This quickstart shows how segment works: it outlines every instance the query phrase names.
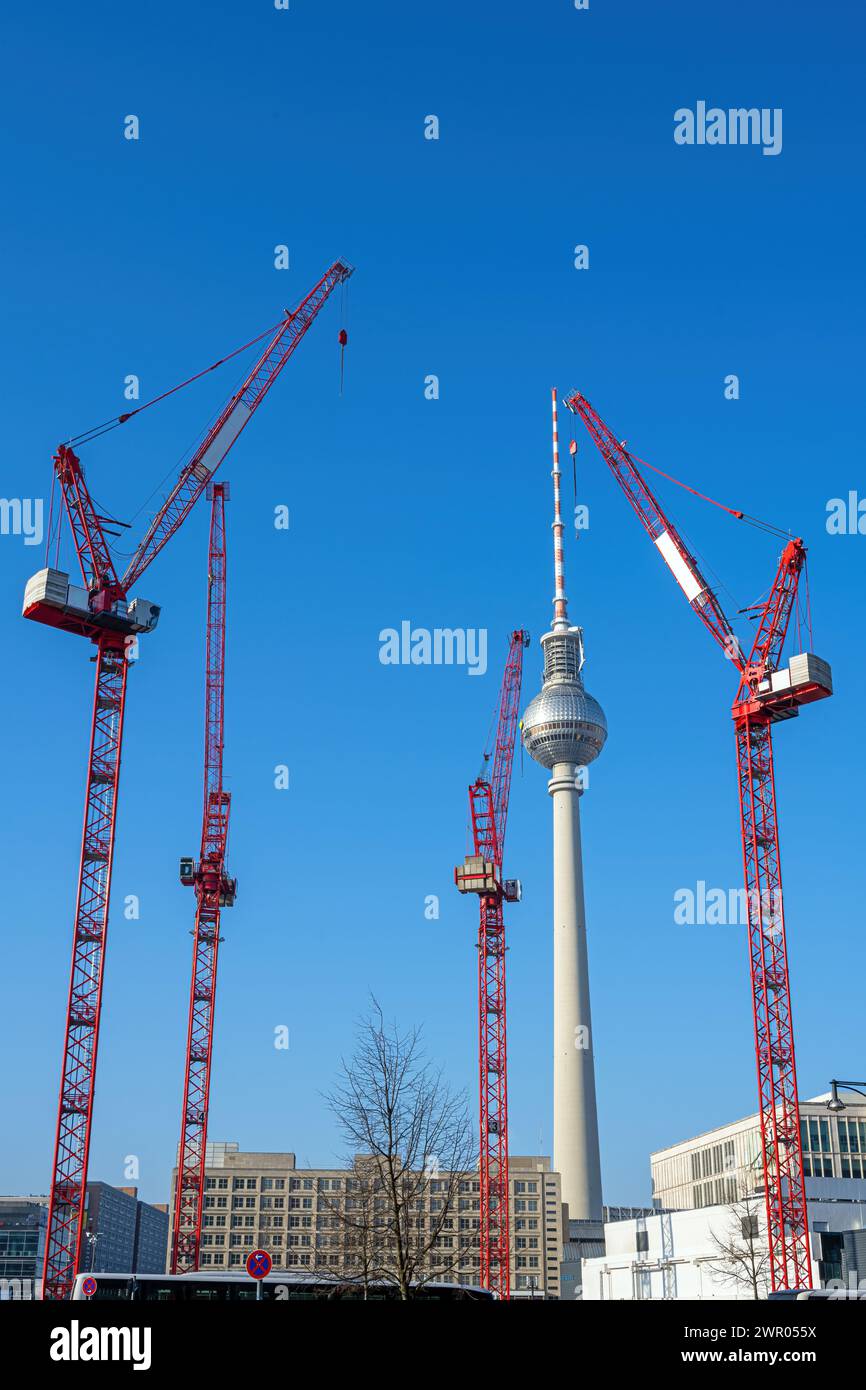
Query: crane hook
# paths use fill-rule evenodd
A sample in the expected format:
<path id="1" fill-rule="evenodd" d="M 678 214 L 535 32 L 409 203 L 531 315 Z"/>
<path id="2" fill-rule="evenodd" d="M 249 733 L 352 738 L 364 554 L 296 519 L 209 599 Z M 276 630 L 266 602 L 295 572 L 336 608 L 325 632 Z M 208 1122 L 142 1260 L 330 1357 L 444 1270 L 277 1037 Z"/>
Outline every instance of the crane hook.
<path id="1" fill-rule="evenodd" d="M 343 391 L 344 367 L 345 348 L 348 340 L 347 330 L 341 329 L 338 336 L 338 340 L 341 348 L 340 361 L 340 394 L 342 397 Z"/>

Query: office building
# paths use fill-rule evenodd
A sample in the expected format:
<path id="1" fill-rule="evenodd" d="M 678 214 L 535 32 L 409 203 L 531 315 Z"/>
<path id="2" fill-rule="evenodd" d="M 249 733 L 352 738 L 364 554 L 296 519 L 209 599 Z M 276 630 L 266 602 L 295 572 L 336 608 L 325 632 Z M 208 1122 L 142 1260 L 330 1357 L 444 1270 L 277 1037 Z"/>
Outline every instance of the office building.
<path id="1" fill-rule="evenodd" d="M 350 1272 L 345 1215 L 358 1199 L 356 1173 L 336 1168 L 298 1169 L 294 1153 L 242 1152 L 236 1143 L 208 1143 L 206 1153 L 206 1187 L 200 1258 L 200 1270 L 241 1270 L 250 1251 L 260 1247 L 270 1252 L 276 1268 L 313 1270 L 335 1274 Z M 512 1251 L 511 1285 L 514 1297 L 559 1298 L 562 1249 L 562 1216 L 560 1180 L 545 1156 L 510 1156 L 510 1220 Z M 477 1172 L 460 1177 L 454 1210 L 446 1217 L 436 1250 L 431 1256 L 433 1274 L 439 1266 L 445 1279 L 471 1284 L 480 1278 L 479 1231 L 480 1186 Z M 414 1220 L 430 1223 L 437 1219 L 438 1192 L 449 1189 L 448 1174 L 429 1177 L 413 1213 Z"/>

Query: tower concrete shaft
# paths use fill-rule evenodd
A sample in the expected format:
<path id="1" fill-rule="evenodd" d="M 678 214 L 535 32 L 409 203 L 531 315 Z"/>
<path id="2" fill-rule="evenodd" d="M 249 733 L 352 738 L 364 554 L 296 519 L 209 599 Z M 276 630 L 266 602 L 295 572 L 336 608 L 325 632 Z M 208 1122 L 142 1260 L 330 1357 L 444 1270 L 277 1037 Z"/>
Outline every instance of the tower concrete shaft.
<path id="1" fill-rule="evenodd" d="M 562 1174 L 562 1194 L 571 1218 L 602 1220 L 602 1193 L 582 860 L 580 813 L 579 767 L 569 763 L 556 763 L 548 785 L 553 811 L 554 1006 L 553 1011 L 554 1069 L 554 1168 Z"/>
<path id="2" fill-rule="evenodd" d="M 543 635 L 544 669 L 542 689 L 525 711 L 522 723 L 523 742 L 531 757 L 552 773 L 548 786 L 553 810 L 554 1022 L 554 1156 L 570 1218 L 600 1221 L 603 1213 L 581 845 L 579 800 L 587 781 L 585 768 L 598 757 L 607 737 L 607 723 L 601 706 L 585 689 L 582 677 L 584 654 L 582 630 L 569 624 L 564 583 L 564 556 L 556 402 L 553 391 L 554 574 L 555 578 L 554 611 L 551 629 Z"/>

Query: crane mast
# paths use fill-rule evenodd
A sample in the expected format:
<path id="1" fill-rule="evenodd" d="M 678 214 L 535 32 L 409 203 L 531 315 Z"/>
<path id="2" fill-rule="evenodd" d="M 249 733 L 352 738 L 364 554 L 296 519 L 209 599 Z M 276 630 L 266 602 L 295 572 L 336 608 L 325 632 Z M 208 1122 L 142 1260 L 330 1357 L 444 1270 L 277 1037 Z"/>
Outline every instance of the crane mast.
<path id="1" fill-rule="evenodd" d="M 52 1180 L 47 1220 L 43 1298 L 67 1298 L 77 1269 L 83 1228 L 102 989 L 128 667 L 123 638 L 111 633 L 97 638 L 95 687 L 93 703 L 80 862 Z"/>
<path id="2" fill-rule="evenodd" d="M 481 1283 L 507 1300 L 510 1296 L 510 1266 L 505 928 L 503 902 L 520 900 L 520 883 L 502 878 L 503 855 L 522 679 L 523 651 L 530 639 L 526 631 L 513 631 L 500 693 L 491 776 L 479 776 L 468 790 L 474 853 L 454 870 L 458 891 L 478 893 L 480 912 L 478 949 L 480 1256 Z"/>
<path id="3" fill-rule="evenodd" d="M 25 588 L 23 617 L 90 639 L 96 647 L 96 670 L 85 797 L 84 823 L 77 892 L 57 1123 L 45 1246 L 43 1298 L 68 1298 L 79 1263 L 82 1242 L 117 807 L 128 666 L 137 649 L 138 636 L 156 627 L 161 609 L 146 600 L 128 597 L 133 586 L 182 523 L 336 287 L 351 277 L 352 268 L 337 260 L 293 312 L 289 310 L 265 350 L 200 442 L 154 519 L 123 576 L 118 579 L 108 538 L 115 523 L 100 513 L 89 492 L 80 460 L 68 443 L 60 446 L 53 462 L 82 575 L 82 586 L 71 583 L 69 574 L 48 567 L 31 577 Z"/>
<path id="4" fill-rule="evenodd" d="M 782 653 L 807 552 L 801 538 L 787 541 L 768 597 L 761 610 L 752 649 L 745 659 L 729 622 L 697 562 L 664 511 L 628 451 L 580 393 L 573 393 L 565 404 L 580 417 L 695 612 L 739 673 L 739 685 L 732 709 L 736 743 L 741 835 L 748 918 L 749 954 L 771 1289 L 812 1287 L 812 1279 L 799 1112 L 789 970 L 784 916 L 772 732 L 773 724 L 799 715 L 800 706 L 833 694 L 829 665 L 811 653 L 796 654 L 782 667 Z"/>
<path id="5" fill-rule="evenodd" d="M 175 1191 L 171 1262 L 171 1274 L 198 1270 L 204 1200 L 206 1149 L 221 908 L 234 905 L 238 883 L 226 873 L 226 856 L 231 797 L 223 788 L 224 688 L 227 580 L 225 505 L 229 495 L 228 483 L 213 483 L 208 490 L 212 504 L 208 556 L 203 817 L 199 860 L 181 859 L 180 882 L 195 889 L 197 904 L 193 938 L 193 954 L 180 1137 Z"/>

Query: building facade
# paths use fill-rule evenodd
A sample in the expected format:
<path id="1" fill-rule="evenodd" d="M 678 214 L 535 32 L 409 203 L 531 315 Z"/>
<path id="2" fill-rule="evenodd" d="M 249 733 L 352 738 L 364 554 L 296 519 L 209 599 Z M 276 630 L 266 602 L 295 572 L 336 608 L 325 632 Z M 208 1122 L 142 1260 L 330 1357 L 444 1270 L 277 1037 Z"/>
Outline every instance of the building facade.
<path id="1" fill-rule="evenodd" d="M 591 1221 L 587 1219 L 568 1220 L 564 1241 L 560 1280 L 561 1290 L 560 1298 L 564 1300 L 578 1300 L 582 1298 L 583 1267 L 586 1261 L 603 1256 L 605 1252 L 605 1231 L 608 1224 L 653 1214 L 651 1208 L 603 1206 L 601 1221 Z"/>
<path id="2" fill-rule="evenodd" d="M 728 1202 L 743 1190 L 762 1190 L 760 1126 L 758 1113 L 651 1154 L 652 1202 L 657 1209 L 676 1210 L 699 1208 Z M 845 1109 L 835 1114 L 828 1109 L 830 1093 L 800 1102 L 801 1132 L 807 1198 L 820 1199 L 826 1192 L 822 1180 L 866 1181 L 866 1101 L 854 1093 L 843 1093 Z"/>
<path id="3" fill-rule="evenodd" d="M 766 1220 L 759 1119 L 757 1113 L 651 1154 L 653 1211 L 636 1212 L 630 1219 L 605 1220 L 602 1249 L 582 1261 L 582 1295 L 585 1300 L 738 1299 L 755 1297 L 749 1278 L 753 1276 L 765 1292 L 768 1280 Z M 866 1288 L 866 1100 L 840 1088 L 841 1109 L 830 1110 L 831 1093 L 800 1102 L 800 1111 L 813 1285 Z"/>
<path id="4" fill-rule="evenodd" d="M 345 1267 L 344 1242 L 345 1225 L 341 1216 L 354 1200 L 354 1174 L 341 1169 L 298 1169 L 294 1153 L 241 1152 L 236 1143 L 209 1143 L 206 1152 L 206 1188 L 200 1257 L 201 1270 L 241 1270 L 250 1251 L 260 1247 L 270 1252 L 276 1268 L 336 1273 Z M 551 1171 L 549 1158 L 538 1156 L 510 1156 L 511 1285 L 514 1297 L 559 1298 L 562 1250 L 562 1202 L 559 1175 Z M 438 1251 L 431 1252 L 432 1274 L 439 1265 L 445 1278 L 469 1284 L 480 1282 L 479 1230 L 480 1187 L 477 1172 L 461 1177 L 454 1211 L 445 1218 Z M 436 1220 L 437 1191 L 450 1187 L 446 1175 L 430 1177 L 414 1218 L 424 1222 Z M 169 1249 L 174 1217 L 173 1206 L 164 1256 Z M 175 1171 L 170 1191 L 175 1192 Z"/>
<path id="5" fill-rule="evenodd" d="M 605 1225 L 605 1252 L 601 1257 L 583 1260 L 583 1296 L 584 1301 L 716 1300 L 755 1299 L 750 1281 L 752 1269 L 761 1297 L 766 1297 L 769 1277 L 765 1209 L 761 1193 L 748 1202 L 655 1214 Z M 817 1287 L 866 1288 L 866 1182 L 849 1180 L 861 1189 L 861 1197 L 833 1195 L 828 1201 L 808 1201 L 809 1234 L 813 1284 Z M 841 1193 L 845 1181 L 827 1178 L 828 1187 Z M 740 1251 L 737 1263 L 725 1258 L 725 1251 Z"/>
<path id="6" fill-rule="evenodd" d="M 17 1298 L 35 1298 L 41 1286 L 42 1269 L 47 1219 L 47 1198 L 38 1197 L 0 1197 L 0 1299 Z"/>
<path id="7" fill-rule="evenodd" d="M 138 1273 L 165 1273 L 165 1252 L 168 1235 L 168 1204 L 149 1204 L 138 1199 L 138 1189 L 134 1187 L 125 1187 L 118 1190 L 136 1200 L 136 1218 L 132 1270 Z"/>
<path id="8" fill-rule="evenodd" d="M 80 1264 L 80 1272 L 161 1273 L 165 1272 L 165 1255 L 168 1227 L 168 1211 L 138 1200 L 138 1188 L 117 1188 L 102 1182 L 88 1182 L 87 1196 Z"/>

